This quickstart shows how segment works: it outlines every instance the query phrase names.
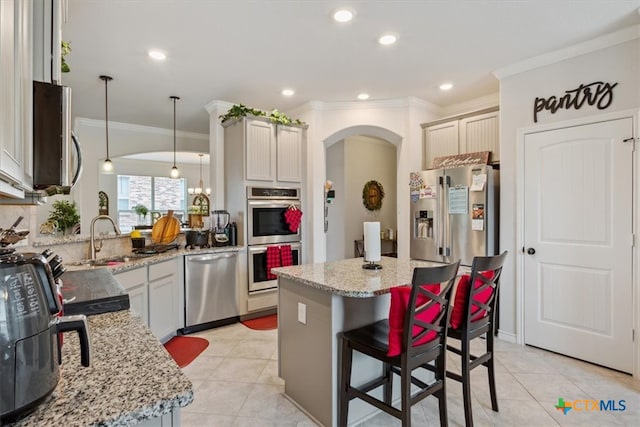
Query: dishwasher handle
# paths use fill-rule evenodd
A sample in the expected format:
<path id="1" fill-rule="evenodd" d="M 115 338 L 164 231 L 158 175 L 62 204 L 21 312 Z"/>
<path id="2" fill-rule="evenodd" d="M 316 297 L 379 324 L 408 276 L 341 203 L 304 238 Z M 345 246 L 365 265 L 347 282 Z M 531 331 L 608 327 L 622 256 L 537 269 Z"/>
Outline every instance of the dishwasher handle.
<path id="1" fill-rule="evenodd" d="M 237 256 L 237 252 L 226 252 L 228 253 L 216 254 L 192 255 L 187 257 L 188 262 L 205 263 L 218 260 L 225 259 L 233 258 Z"/>

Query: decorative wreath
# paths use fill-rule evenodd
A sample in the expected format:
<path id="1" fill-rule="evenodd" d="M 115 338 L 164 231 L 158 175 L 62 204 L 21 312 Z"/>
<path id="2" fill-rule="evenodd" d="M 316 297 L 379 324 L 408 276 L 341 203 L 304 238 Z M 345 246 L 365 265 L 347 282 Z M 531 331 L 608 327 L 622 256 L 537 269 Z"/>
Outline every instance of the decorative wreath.
<path id="1" fill-rule="evenodd" d="M 363 204 L 367 210 L 373 211 L 381 209 L 383 199 L 385 194 L 382 184 L 374 180 L 372 180 L 367 182 L 364 186 L 362 193 L 362 198 Z"/>

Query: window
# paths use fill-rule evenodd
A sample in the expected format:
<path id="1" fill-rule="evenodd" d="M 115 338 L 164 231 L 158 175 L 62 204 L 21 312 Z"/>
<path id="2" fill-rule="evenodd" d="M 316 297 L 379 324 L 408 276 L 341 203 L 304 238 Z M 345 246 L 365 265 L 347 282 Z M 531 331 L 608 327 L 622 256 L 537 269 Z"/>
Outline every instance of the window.
<path id="1" fill-rule="evenodd" d="M 122 232 L 130 232 L 136 224 L 151 225 L 151 212 L 158 212 L 165 214 L 169 209 L 174 210 L 174 214 L 181 222 L 186 210 L 186 183 L 184 178 L 172 179 L 174 178 L 128 175 L 117 175 L 117 214 L 118 224 Z M 148 208 L 149 214 L 144 218 L 139 218 L 134 209 L 138 203 Z"/>

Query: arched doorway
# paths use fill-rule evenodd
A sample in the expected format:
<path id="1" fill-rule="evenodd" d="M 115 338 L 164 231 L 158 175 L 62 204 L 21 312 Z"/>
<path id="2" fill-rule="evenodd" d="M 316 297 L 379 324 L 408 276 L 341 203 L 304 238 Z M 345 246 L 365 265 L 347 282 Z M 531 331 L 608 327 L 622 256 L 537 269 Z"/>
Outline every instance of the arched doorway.
<path id="1" fill-rule="evenodd" d="M 325 252 L 327 261 L 355 257 L 354 240 L 362 239 L 362 223 L 366 221 L 379 221 L 382 230 L 390 229 L 397 230 L 397 188 L 398 182 L 397 153 L 402 137 L 384 128 L 373 126 L 355 126 L 337 131 L 324 141 L 325 167 L 325 178 L 333 182 L 336 198 L 330 203 L 325 203 Z M 372 180 L 377 181 L 383 186 L 385 195 L 380 210 L 368 211 L 362 203 L 362 191 L 364 184 Z M 383 242 L 383 252 L 391 252 L 393 247 L 392 242 Z"/>

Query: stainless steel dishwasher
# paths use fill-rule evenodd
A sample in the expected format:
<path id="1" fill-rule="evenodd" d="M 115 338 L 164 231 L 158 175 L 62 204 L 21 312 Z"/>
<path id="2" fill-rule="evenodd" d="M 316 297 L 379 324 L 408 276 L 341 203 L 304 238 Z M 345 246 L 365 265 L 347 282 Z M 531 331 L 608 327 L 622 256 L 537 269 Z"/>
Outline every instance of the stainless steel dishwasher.
<path id="1" fill-rule="evenodd" d="M 239 318 L 239 310 L 236 293 L 236 277 L 237 251 L 185 255 L 185 328 L 180 331 L 185 334 L 236 322 Z"/>

